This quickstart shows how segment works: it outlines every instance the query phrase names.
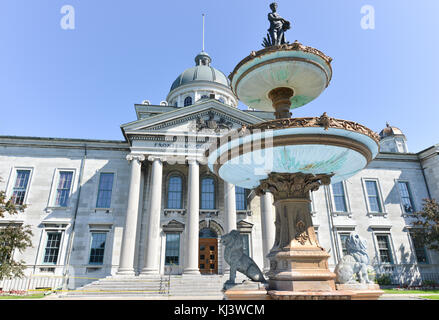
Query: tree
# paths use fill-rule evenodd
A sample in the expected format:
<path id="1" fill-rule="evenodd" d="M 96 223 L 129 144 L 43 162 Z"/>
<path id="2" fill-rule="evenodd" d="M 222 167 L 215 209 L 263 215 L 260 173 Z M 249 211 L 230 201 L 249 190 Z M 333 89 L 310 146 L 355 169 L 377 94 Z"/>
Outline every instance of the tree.
<path id="1" fill-rule="evenodd" d="M 25 265 L 23 260 L 19 261 L 14 260 L 13 253 L 16 249 L 22 252 L 27 248 L 32 246 L 31 239 L 33 234 L 29 225 L 24 226 L 11 223 L 4 227 L 0 228 L 0 280 L 6 278 L 22 277 L 24 274 Z M 26 205 L 19 205 L 15 204 L 14 198 L 7 199 L 5 191 L 0 191 L 0 218 L 4 218 L 6 214 L 15 215 L 24 212 Z"/>
<path id="2" fill-rule="evenodd" d="M 415 217 L 416 221 L 412 224 L 417 227 L 413 229 L 413 234 L 416 239 L 420 244 L 424 245 L 429 249 L 435 250 L 439 250 L 439 205 L 435 199 L 424 199 L 423 211 L 415 212 Z"/>

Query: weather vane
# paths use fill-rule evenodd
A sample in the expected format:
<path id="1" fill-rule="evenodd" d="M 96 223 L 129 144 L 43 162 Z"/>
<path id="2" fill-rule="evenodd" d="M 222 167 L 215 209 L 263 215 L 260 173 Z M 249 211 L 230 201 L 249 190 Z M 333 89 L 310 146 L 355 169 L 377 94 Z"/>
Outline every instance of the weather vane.
<path id="1" fill-rule="evenodd" d="M 276 2 L 270 3 L 270 8 L 272 12 L 268 14 L 268 19 L 270 23 L 270 27 L 268 30 L 267 37 L 264 38 L 262 44 L 264 47 L 268 47 L 288 43 L 285 39 L 285 32 L 290 29 L 291 23 L 280 16 L 277 12 L 277 8 L 278 6 Z"/>

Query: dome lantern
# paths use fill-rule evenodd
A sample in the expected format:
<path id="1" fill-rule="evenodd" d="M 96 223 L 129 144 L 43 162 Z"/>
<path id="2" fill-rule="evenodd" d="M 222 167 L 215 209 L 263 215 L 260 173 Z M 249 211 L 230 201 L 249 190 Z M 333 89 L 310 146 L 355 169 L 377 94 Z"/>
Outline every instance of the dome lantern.
<path id="1" fill-rule="evenodd" d="M 408 153 L 407 140 L 403 132 L 399 128 L 392 126 L 386 121 L 386 127 L 379 133 L 380 141 L 380 148 L 381 152 L 402 153 Z"/>

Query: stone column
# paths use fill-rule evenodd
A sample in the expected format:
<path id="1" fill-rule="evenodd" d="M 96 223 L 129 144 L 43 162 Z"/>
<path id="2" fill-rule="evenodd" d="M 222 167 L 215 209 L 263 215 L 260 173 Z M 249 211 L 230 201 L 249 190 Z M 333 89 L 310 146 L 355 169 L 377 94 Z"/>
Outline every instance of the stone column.
<path id="1" fill-rule="evenodd" d="M 235 186 L 225 181 L 224 182 L 224 206 L 226 221 L 225 229 L 225 233 L 228 233 L 233 230 L 236 230 L 237 226 L 236 217 L 236 201 Z"/>
<path id="2" fill-rule="evenodd" d="M 138 214 L 140 194 L 141 170 L 141 162 L 145 160 L 144 155 L 130 155 L 125 158 L 129 161 L 131 161 L 131 175 L 128 199 L 128 204 L 122 242 L 121 253 L 118 272 L 116 273 L 119 275 L 135 275 L 134 266 L 134 261 L 138 218 Z"/>
<path id="3" fill-rule="evenodd" d="M 159 265 L 160 235 L 160 217 L 161 209 L 162 187 L 162 182 L 163 166 L 160 158 L 150 157 L 147 160 L 152 161 L 151 182 L 151 191 L 148 209 L 148 215 L 147 233 L 144 267 L 142 270 L 141 275 L 159 275 Z"/>
<path id="4" fill-rule="evenodd" d="M 226 220 L 225 223 L 225 234 L 237 229 L 236 206 L 236 201 L 235 186 L 225 181 L 224 182 L 224 208 Z M 226 262 L 225 264 L 224 273 L 230 273 L 230 267 Z"/>
<path id="5" fill-rule="evenodd" d="M 260 196 L 269 191 L 273 194 L 276 211 L 275 234 L 274 246 L 268 256 L 270 263 L 270 270 L 267 274 L 269 278 L 269 288 L 276 297 L 275 291 L 323 291 L 327 292 L 335 290 L 335 274 L 329 270 L 327 261 L 330 256 L 319 244 L 316 237 L 310 211 L 310 191 L 317 191 L 321 185 L 330 185 L 331 175 L 320 175 L 306 174 L 300 173 L 271 173 L 267 179 L 261 181 L 260 185 L 256 190 L 256 194 Z"/>
<path id="6" fill-rule="evenodd" d="M 183 273 L 191 275 L 200 275 L 198 263 L 199 255 L 199 196 L 200 198 L 199 189 L 199 163 L 194 159 L 188 159 L 189 166 L 188 183 L 188 198 L 186 239 L 185 243 L 186 247 L 185 265 Z"/>
<path id="7" fill-rule="evenodd" d="M 274 244 L 275 232 L 275 228 L 273 212 L 272 208 L 273 204 L 273 198 L 271 193 L 267 192 L 265 194 L 260 196 L 261 220 L 262 231 L 263 251 L 264 260 L 263 261 L 263 273 L 268 272 L 270 268 L 270 264 L 269 260 L 267 256 Z"/>

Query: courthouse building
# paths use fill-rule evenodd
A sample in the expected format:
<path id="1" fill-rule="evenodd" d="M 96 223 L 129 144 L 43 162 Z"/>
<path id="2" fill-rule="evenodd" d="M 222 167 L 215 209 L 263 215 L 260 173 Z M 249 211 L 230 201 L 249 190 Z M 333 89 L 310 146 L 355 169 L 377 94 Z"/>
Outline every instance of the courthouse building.
<path id="1" fill-rule="evenodd" d="M 132 122 L 121 125 L 123 139 L 119 141 L 0 136 L 0 188 L 18 204 L 28 204 L 25 213 L 0 219 L 0 225 L 15 224 L 31 225 L 33 232 L 33 247 L 14 254 L 16 259 L 24 259 L 27 276 L 68 276 L 78 280 L 69 282 L 70 288 L 76 288 L 94 279 L 115 276 L 184 274 L 224 274 L 227 270 L 219 237 L 236 228 L 242 235 L 244 249 L 264 271 L 270 267 L 265 257 L 274 242 L 274 210 L 270 193 L 260 198 L 252 192 L 225 182 L 210 172 L 205 162 L 204 151 L 209 142 L 230 130 L 272 119 L 272 113 L 239 109 L 237 99 L 230 88 L 228 78 L 211 64 L 211 57 L 203 51 L 195 57 L 195 65 L 181 73 L 173 83 L 165 100 L 155 105 L 146 100 L 134 106 L 137 118 Z M 319 242 L 331 255 L 329 263 L 332 270 L 345 252 L 344 242 L 348 234 L 354 231 L 367 240 L 369 256 L 376 272 L 392 274 L 394 281 L 407 282 L 423 279 L 439 279 L 439 255 L 418 245 L 411 237 L 412 213 L 422 209 L 422 200 L 429 197 L 439 199 L 439 144 L 414 154 L 408 151 L 405 134 L 399 129 L 388 124 L 380 133 L 381 152 L 365 169 L 346 181 L 322 187 L 312 194 L 312 215 Z"/>

